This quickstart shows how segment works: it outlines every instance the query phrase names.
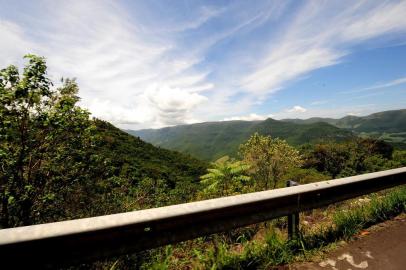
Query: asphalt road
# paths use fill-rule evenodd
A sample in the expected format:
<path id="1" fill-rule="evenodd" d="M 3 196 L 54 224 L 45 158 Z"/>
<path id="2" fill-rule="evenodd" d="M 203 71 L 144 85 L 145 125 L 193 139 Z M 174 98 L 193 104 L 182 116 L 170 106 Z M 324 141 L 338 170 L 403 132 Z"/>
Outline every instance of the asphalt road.
<path id="1" fill-rule="evenodd" d="M 377 270 L 406 270 L 406 215 L 403 214 L 392 220 L 376 225 L 365 231 L 355 240 L 342 246 L 330 253 L 326 254 L 322 261 L 296 265 L 291 267 L 291 269 L 304 270 L 356 270 L 360 269 Z"/>

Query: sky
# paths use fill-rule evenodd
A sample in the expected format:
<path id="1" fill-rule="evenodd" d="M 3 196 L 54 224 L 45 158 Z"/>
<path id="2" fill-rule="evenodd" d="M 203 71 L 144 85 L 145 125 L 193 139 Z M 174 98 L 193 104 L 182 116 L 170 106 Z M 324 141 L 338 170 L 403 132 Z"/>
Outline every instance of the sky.
<path id="1" fill-rule="evenodd" d="M 364 115 L 385 110 L 406 108 L 406 1 L 354 1 L 350 0 L 286 1 L 254 1 L 140 0 L 136 1 L 78 0 L 63 1 L 43 0 L 0 0 L 0 68 L 13 64 L 23 68 L 23 54 L 32 53 L 46 57 L 49 75 L 55 83 L 62 77 L 76 78 L 80 88 L 80 105 L 88 109 L 94 116 L 111 122 L 118 127 L 132 129 L 153 128 L 206 121 L 247 120 L 322 117 L 342 117 L 346 115 Z"/>

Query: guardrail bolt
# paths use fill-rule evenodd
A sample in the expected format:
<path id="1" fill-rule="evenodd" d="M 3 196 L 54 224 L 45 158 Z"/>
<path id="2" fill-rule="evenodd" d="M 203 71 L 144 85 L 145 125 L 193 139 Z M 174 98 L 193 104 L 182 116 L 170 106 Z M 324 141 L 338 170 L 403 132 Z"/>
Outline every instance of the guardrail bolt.
<path id="1" fill-rule="evenodd" d="M 299 238 L 298 237 L 299 229 L 299 212 L 296 212 L 288 216 L 288 237 L 290 240 Z M 288 180 L 286 184 L 287 187 L 297 186 L 300 184 L 296 182 L 291 180 Z"/>

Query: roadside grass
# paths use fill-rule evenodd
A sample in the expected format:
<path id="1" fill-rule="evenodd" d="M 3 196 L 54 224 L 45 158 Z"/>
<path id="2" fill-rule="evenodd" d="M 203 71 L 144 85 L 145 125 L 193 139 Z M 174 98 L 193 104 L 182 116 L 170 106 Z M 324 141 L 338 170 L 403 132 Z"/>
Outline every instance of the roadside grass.
<path id="1" fill-rule="evenodd" d="M 147 269 L 267 269 L 300 261 L 310 260 L 324 251 L 335 247 L 340 240 L 349 240 L 366 228 L 372 225 L 392 218 L 406 211 L 406 185 L 378 193 L 340 203 L 325 209 L 314 210 L 308 217 L 316 216 L 319 218 L 309 225 L 302 224 L 300 236 L 295 240 L 288 240 L 286 232 L 286 219 L 282 218 L 265 223 L 260 226 L 244 228 L 238 232 L 243 236 L 238 238 L 232 237 L 232 233 L 221 234 L 189 241 L 162 249 L 151 264 L 145 265 Z M 301 214 L 301 221 L 306 223 L 305 214 Z M 253 235 L 254 231 L 258 235 Z"/>

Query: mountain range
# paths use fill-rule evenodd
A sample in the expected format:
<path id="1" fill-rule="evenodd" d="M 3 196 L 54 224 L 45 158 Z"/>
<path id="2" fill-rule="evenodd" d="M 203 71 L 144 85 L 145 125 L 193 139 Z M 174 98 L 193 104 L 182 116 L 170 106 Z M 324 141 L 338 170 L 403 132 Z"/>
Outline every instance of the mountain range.
<path id="1" fill-rule="evenodd" d="M 285 119 L 281 121 L 299 124 L 310 124 L 318 122 L 322 122 L 330 124 L 342 129 L 349 130 L 361 136 L 373 137 L 375 138 L 384 140 L 395 144 L 398 143 L 406 143 L 406 109 L 399 110 L 393 110 L 380 112 L 361 117 L 359 116 L 347 116 L 338 119 L 328 118 L 311 118 L 303 120 L 304 119 Z"/>
<path id="2" fill-rule="evenodd" d="M 225 155 L 236 156 L 238 152 L 238 146 L 249 138 L 253 133 L 257 132 L 261 134 L 284 139 L 289 143 L 296 146 L 308 143 L 313 143 L 324 140 L 342 141 L 357 135 L 373 137 L 400 144 L 406 143 L 406 109 L 375 113 L 364 117 L 354 116 L 347 116 L 339 119 L 327 118 L 293 119 L 274 120 L 270 118 L 260 121 L 231 121 L 209 122 L 169 127 L 159 129 L 125 130 L 125 131 L 157 146 L 190 154 L 198 158 L 206 160 L 214 160 Z"/>

